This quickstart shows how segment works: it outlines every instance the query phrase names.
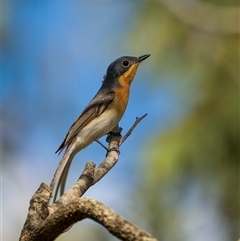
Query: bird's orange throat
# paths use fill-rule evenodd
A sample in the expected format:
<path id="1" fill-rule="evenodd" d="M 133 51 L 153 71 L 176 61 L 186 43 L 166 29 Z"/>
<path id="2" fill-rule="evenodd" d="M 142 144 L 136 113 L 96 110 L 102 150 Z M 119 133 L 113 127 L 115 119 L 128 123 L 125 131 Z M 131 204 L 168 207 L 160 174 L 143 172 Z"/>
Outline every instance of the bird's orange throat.
<path id="1" fill-rule="evenodd" d="M 126 108 L 128 102 L 130 86 L 132 82 L 136 72 L 139 65 L 139 63 L 135 63 L 137 64 L 132 65 L 123 75 L 118 78 L 118 83 L 119 83 L 121 87 L 118 87 L 114 88 L 115 95 L 115 99 L 114 104 L 116 107 L 115 107 L 119 114 L 120 115 L 122 116 Z"/>
<path id="2" fill-rule="evenodd" d="M 120 85 L 124 88 L 129 88 L 133 80 L 136 73 L 137 69 L 139 65 L 139 63 L 136 63 L 132 65 L 123 75 L 119 77 L 118 81 Z"/>

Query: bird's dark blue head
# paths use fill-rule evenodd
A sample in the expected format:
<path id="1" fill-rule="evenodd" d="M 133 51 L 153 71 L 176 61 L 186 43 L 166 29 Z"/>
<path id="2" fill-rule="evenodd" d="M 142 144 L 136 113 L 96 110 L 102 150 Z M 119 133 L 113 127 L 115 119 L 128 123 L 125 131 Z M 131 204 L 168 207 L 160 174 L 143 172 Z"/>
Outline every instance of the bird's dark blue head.
<path id="1" fill-rule="evenodd" d="M 117 59 L 110 64 L 107 70 L 106 77 L 109 76 L 116 78 L 122 75 L 129 70 L 130 67 L 134 65 L 137 67 L 142 61 L 150 56 L 148 53 L 147 55 L 139 56 L 141 57 L 124 56 Z"/>
<path id="2" fill-rule="evenodd" d="M 105 78 L 104 82 L 113 84 L 121 78 L 127 79 L 125 80 L 130 83 L 131 83 L 138 67 L 141 62 L 146 59 L 151 55 L 147 54 L 139 57 L 125 56 L 124 56 L 117 59 L 109 65 Z"/>

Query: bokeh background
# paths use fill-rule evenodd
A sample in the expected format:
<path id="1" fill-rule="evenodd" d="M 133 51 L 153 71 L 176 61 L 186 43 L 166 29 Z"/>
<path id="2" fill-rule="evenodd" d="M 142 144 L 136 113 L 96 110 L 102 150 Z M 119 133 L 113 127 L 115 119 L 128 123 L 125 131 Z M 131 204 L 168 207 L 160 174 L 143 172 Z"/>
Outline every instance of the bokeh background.
<path id="1" fill-rule="evenodd" d="M 115 59 L 124 55 L 138 56 L 148 53 L 152 56 L 141 65 L 133 83 L 129 105 L 120 125 L 125 133 L 138 116 L 148 113 L 147 117 L 139 124 L 132 135 L 121 148 L 121 155 L 118 164 L 97 184 L 84 195 L 98 199 L 128 219 L 164 241 L 183 241 L 201 240 L 222 241 L 237 240 L 239 236 L 239 8 L 237 0 L 183 0 L 148 0 L 128 1 L 124 0 L 80 1 L 47 1 L 9 0 L 2 2 L 2 97 L 1 194 L 1 234 L 2 240 L 17 240 L 26 217 L 29 201 L 41 182 L 49 183 L 61 157 L 54 154 L 70 126 L 93 96 L 100 86 L 107 67 Z M 103 228 L 94 222 L 86 220 L 77 224 L 68 232 L 58 238 L 59 241 L 80 239 L 84 241 L 94 240 L 111 241 L 117 240 Z M 87 161 L 91 160 L 98 164 L 105 158 L 105 150 L 96 143 L 93 144 L 77 155 L 73 163 L 67 186 L 70 187 L 76 180 Z"/>

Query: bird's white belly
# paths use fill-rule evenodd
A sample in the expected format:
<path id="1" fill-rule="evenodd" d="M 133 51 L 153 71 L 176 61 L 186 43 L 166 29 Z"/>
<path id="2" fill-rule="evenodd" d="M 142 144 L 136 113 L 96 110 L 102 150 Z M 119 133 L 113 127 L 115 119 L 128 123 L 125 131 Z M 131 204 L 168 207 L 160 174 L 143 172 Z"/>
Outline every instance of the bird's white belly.
<path id="1" fill-rule="evenodd" d="M 80 148 L 80 146 L 84 148 L 94 141 L 94 139 L 98 139 L 104 135 L 108 133 L 117 125 L 120 120 L 122 116 L 123 115 L 119 115 L 116 111 L 110 109 L 104 112 L 99 116 L 94 119 L 85 127 L 81 130 L 77 136 L 76 140 L 76 144 L 78 143 Z"/>

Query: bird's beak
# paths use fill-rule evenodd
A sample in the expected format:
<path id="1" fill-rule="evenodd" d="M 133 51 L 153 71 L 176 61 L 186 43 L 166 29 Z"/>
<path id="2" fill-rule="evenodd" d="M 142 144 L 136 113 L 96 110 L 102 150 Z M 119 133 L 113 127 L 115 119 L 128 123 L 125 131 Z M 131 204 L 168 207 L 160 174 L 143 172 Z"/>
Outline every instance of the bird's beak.
<path id="1" fill-rule="evenodd" d="M 149 56 L 150 58 L 150 54 L 145 54 L 147 55 L 143 55 L 139 57 L 138 56 L 138 61 L 136 62 L 140 62 L 139 63 L 148 58 Z"/>

